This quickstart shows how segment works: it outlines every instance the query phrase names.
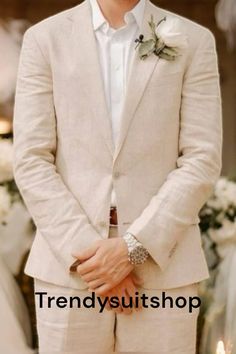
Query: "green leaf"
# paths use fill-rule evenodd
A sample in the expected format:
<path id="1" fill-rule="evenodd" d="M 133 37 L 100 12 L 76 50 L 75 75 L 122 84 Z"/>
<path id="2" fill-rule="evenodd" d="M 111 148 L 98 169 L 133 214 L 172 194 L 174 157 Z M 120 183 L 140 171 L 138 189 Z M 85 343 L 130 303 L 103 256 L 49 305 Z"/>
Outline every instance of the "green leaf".
<path id="1" fill-rule="evenodd" d="M 151 15 L 151 20 L 148 22 L 151 29 L 151 31 L 155 33 L 155 27 L 156 27 L 154 22 L 153 15 Z"/>
<path id="2" fill-rule="evenodd" d="M 144 42 L 140 44 L 139 49 L 139 55 L 141 59 L 145 59 L 148 56 L 155 51 L 155 41 L 152 39 L 145 41 Z"/>
<path id="3" fill-rule="evenodd" d="M 176 57 L 178 55 L 178 51 L 176 49 L 165 46 L 162 51 L 163 53 L 171 56 Z"/>
<path id="4" fill-rule="evenodd" d="M 155 49 L 157 56 L 165 47 L 165 45 L 163 41 L 159 39 L 160 40 L 157 40 L 155 45 Z"/>
<path id="5" fill-rule="evenodd" d="M 158 22 L 156 26 L 157 27 L 164 21 L 166 21 L 166 16 Z"/>
<path id="6" fill-rule="evenodd" d="M 165 46 L 162 51 L 163 51 L 163 53 L 173 56 L 177 56 L 178 54 L 178 50 L 174 48 L 167 47 Z"/>
<path id="7" fill-rule="evenodd" d="M 163 53 L 163 51 L 159 53 L 158 56 L 163 59 L 170 61 L 174 61 L 175 59 L 176 58 L 167 54 Z"/>

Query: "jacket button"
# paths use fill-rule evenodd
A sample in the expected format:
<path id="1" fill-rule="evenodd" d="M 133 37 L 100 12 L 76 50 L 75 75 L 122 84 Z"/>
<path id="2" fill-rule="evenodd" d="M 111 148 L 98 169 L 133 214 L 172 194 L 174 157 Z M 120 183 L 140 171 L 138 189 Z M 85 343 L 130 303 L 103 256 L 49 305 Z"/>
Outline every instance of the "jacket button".
<path id="1" fill-rule="evenodd" d="M 106 222 L 104 221 L 100 221 L 99 224 L 100 227 L 106 227 Z"/>
<path id="2" fill-rule="evenodd" d="M 117 171 L 116 172 L 115 171 L 113 175 L 115 179 L 118 179 L 120 177 L 121 173 Z"/>

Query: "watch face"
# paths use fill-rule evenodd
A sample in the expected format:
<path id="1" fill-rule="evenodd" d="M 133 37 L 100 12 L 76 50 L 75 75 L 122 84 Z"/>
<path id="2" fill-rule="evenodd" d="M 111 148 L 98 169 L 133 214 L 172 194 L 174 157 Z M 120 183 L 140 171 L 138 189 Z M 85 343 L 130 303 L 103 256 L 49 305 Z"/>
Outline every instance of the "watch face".
<path id="1" fill-rule="evenodd" d="M 147 258 L 148 257 L 148 253 L 146 249 L 142 246 L 137 246 L 131 251 L 130 256 L 130 260 L 132 264 L 137 264 L 135 265 L 142 264 L 143 264 Z"/>

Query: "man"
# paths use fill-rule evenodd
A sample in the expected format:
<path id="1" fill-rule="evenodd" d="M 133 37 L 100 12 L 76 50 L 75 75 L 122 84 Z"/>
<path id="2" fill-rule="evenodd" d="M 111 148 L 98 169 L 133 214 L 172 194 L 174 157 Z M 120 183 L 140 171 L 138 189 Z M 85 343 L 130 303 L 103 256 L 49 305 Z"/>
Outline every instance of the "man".
<path id="1" fill-rule="evenodd" d="M 128 352 L 148 352 L 190 354 L 195 353 L 197 309 L 191 313 L 184 309 L 165 307 L 156 309 L 144 306 L 125 308 L 122 298 L 133 299 L 140 294 L 160 297 L 166 293 L 175 300 L 180 297 L 189 298 L 197 295 L 198 283 L 209 276 L 201 244 L 198 212 L 209 196 L 220 173 L 222 137 L 221 124 L 221 102 L 217 61 L 214 37 L 209 30 L 186 19 L 154 6 L 149 0 L 86 0 L 79 5 L 34 25 L 25 33 L 19 69 L 14 120 L 14 168 L 16 181 L 37 227 L 36 235 L 25 272 L 35 278 L 37 323 L 41 353 Z M 63 296 L 68 299 L 75 295 L 84 300 L 92 291 L 103 299 L 107 297 L 106 310 L 100 313 L 97 306 L 90 309 L 60 308 L 54 304 L 50 307 L 46 296 Z M 111 297 L 118 296 L 118 307 L 112 306 Z"/>

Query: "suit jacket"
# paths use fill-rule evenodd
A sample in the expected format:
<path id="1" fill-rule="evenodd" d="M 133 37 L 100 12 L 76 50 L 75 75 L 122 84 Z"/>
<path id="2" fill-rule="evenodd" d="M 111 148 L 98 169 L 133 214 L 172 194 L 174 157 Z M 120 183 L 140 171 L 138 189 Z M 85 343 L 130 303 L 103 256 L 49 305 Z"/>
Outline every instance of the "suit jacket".
<path id="1" fill-rule="evenodd" d="M 70 265 L 74 260 L 71 253 L 87 248 L 96 240 L 109 237 L 109 214 L 112 186 L 116 191 L 119 228 L 120 236 L 128 231 L 135 235 L 147 249 L 151 256 L 145 264 L 137 267 L 136 271 L 144 281 L 143 288 L 172 288 L 200 281 L 209 276 L 201 242 L 198 213 L 211 193 L 214 185 L 220 174 L 222 138 L 221 117 L 221 99 L 217 58 L 214 37 L 209 30 L 191 21 L 157 7 L 147 0 L 143 22 L 142 33 L 146 38 L 150 37 L 148 22 L 152 14 L 156 23 L 166 15 L 168 20 L 178 19 L 178 27 L 174 30 L 188 37 L 188 45 L 173 62 L 152 55 L 143 61 L 139 59 L 138 52 L 134 52 L 127 88 L 118 143 L 115 147 L 112 140 L 111 121 L 106 104 L 100 66 L 93 29 L 89 1 L 85 1 L 77 6 L 47 19 L 33 26 L 25 32 L 19 67 L 13 128 L 14 132 L 14 171 L 16 182 L 37 228 L 36 235 L 26 267 L 26 274 L 56 284 L 82 289 L 87 287 L 78 275 L 70 275 L 68 271 Z"/>

